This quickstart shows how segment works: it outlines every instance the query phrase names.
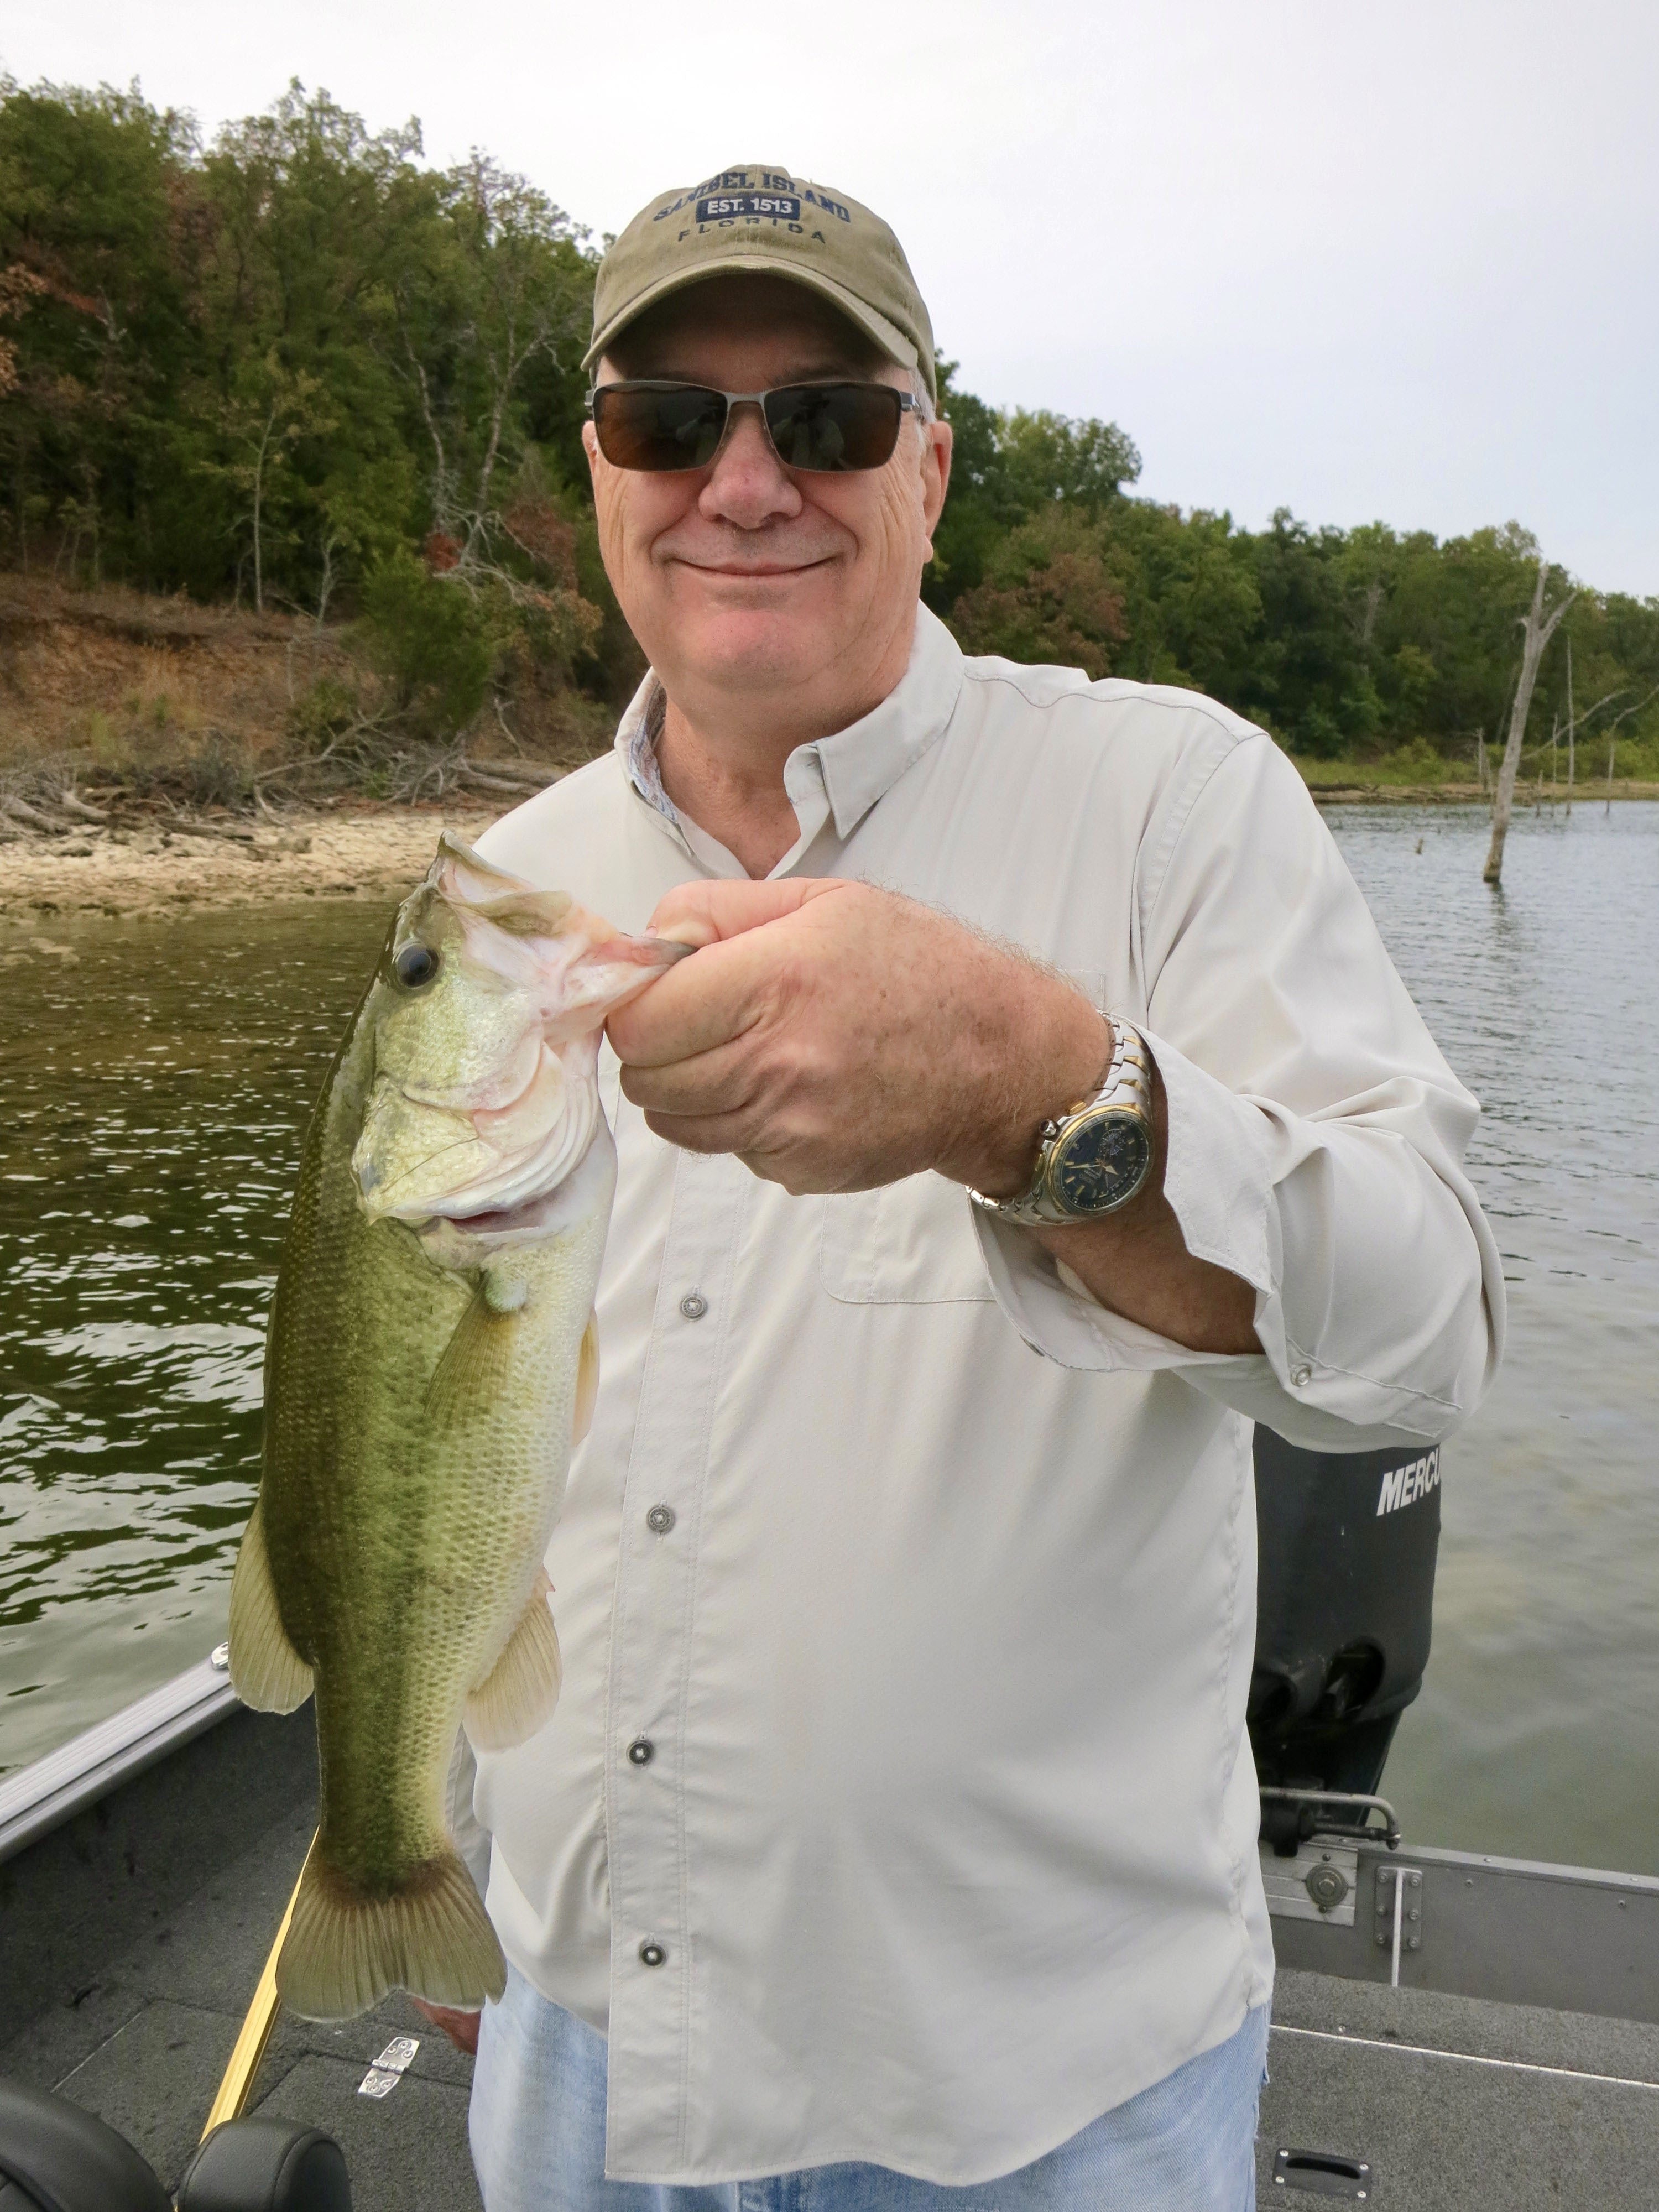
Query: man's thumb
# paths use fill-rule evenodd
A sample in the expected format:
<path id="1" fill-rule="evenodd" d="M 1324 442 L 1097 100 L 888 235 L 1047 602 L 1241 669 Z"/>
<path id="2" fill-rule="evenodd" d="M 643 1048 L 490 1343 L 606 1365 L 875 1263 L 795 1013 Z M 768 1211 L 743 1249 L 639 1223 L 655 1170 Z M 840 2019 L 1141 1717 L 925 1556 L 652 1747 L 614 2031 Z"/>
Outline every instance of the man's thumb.
<path id="1" fill-rule="evenodd" d="M 701 948 L 736 936 L 796 912 L 812 896 L 839 887 L 834 879 L 792 878 L 757 882 L 720 879 L 694 881 L 677 887 L 664 896 L 653 913 L 649 926 L 652 934 Z"/>

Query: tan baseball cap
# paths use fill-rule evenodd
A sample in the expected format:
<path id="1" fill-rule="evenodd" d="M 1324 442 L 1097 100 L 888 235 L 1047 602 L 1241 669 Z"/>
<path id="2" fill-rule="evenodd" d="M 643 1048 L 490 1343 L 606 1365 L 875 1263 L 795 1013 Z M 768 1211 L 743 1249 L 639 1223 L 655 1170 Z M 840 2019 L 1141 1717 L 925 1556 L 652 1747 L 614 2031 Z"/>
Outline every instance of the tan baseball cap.
<path id="1" fill-rule="evenodd" d="M 775 164 L 731 167 L 689 188 L 665 192 L 650 202 L 629 223 L 603 258 L 596 283 L 592 337 L 581 365 L 590 369 L 620 331 L 644 310 L 672 292 L 714 276 L 734 272 L 768 274 L 799 283 L 831 301 L 887 356 L 902 367 L 918 369 L 938 399 L 931 322 L 899 242 L 889 226 L 863 205 L 835 191 L 794 177 Z"/>

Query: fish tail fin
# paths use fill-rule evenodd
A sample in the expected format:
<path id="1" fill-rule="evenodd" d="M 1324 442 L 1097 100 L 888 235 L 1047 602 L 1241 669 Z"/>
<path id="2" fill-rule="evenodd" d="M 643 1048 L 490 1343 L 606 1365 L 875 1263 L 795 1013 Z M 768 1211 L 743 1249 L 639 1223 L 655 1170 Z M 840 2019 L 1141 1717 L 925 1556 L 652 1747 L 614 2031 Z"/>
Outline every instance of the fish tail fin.
<path id="1" fill-rule="evenodd" d="M 417 1869 L 389 1896 L 368 1896 L 327 1861 L 319 1841 L 304 1870 L 276 1971 L 277 1990 L 284 2004 L 301 2017 L 323 2021 L 349 2019 L 370 2008 L 392 1989 L 402 1988 L 434 2003 L 474 2010 L 504 1993 L 505 1959 L 472 1880 L 459 1855 L 447 1845 Z"/>
<path id="2" fill-rule="evenodd" d="M 292 1646 L 281 1619 L 264 1535 L 260 1506 L 257 1501 L 241 1542 L 234 1571 L 229 1608 L 229 1669 L 233 1686 L 244 1703 L 255 1710 L 286 1713 L 296 1710 L 313 1693 L 313 1672 Z"/>

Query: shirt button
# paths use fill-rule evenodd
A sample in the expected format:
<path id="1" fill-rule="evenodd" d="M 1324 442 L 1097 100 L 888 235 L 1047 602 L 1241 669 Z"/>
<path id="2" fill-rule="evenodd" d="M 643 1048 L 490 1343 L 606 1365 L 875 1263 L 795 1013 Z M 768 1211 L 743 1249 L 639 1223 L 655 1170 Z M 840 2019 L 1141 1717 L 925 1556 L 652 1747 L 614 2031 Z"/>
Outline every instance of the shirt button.
<path id="1" fill-rule="evenodd" d="M 648 1967 L 658 1967 L 665 1963 L 667 1954 L 665 1947 L 652 1939 L 641 1943 L 638 1955 L 644 1965 Z"/>
<path id="2" fill-rule="evenodd" d="M 1301 1364 L 1291 1372 L 1290 1380 L 1292 1385 L 1298 1389 L 1304 1388 L 1312 1380 L 1312 1370 L 1310 1365 Z"/>
<path id="3" fill-rule="evenodd" d="M 676 1521 L 676 1516 L 672 1508 L 665 1504 L 658 1504 L 649 1510 L 646 1516 L 647 1527 L 656 1534 L 664 1535 L 672 1529 Z"/>
<path id="4" fill-rule="evenodd" d="M 629 1743 L 627 1749 L 627 1756 L 630 1763 L 641 1767 L 650 1763 L 654 1754 L 654 1746 L 649 1740 L 641 1737 Z"/>
<path id="5" fill-rule="evenodd" d="M 708 1300 L 697 1291 L 694 1290 L 683 1297 L 680 1303 L 680 1311 L 684 1317 L 694 1322 L 701 1319 L 707 1314 L 708 1308 Z"/>

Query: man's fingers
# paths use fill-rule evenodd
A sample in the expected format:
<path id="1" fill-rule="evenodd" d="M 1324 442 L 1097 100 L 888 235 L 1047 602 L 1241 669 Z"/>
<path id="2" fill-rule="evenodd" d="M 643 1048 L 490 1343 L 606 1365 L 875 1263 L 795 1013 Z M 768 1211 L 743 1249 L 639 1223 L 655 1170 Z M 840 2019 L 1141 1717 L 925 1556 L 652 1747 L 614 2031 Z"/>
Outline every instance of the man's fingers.
<path id="1" fill-rule="evenodd" d="M 477 2056 L 481 2016 L 479 2012 L 434 2004 L 418 1997 L 412 1997 L 411 2002 L 428 2021 L 441 2029 L 457 2047 L 470 2055 Z"/>
<path id="2" fill-rule="evenodd" d="M 685 1115 L 728 1115 L 744 1110 L 750 1104 L 754 1073 L 737 1040 L 687 1057 L 658 1064 L 624 1061 L 621 1072 L 621 1087 L 625 1097 L 647 1112 Z"/>
<path id="3" fill-rule="evenodd" d="M 712 938 L 693 957 L 682 961 L 608 1019 L 607 1034 L 621 1060 L 629 1065 L 659 1066 L 713 1049 L 744 1032 L 757 1018 L 769 963 L 738 934 L 729 944 Z"/>
<path id="4" fill-rule="evenodd" d="M 759 882 L 721 879 L 689 882 L 668 892 L 653 911 L 649 926 L 652 933 L 702 947 L 736 936 L 799 911 L 810 899 L 844 887 L 837 879 L 787 878 Z"/>
<path id="5" fill-rule="evenodd" d="M 693 1115 L 647 1110 L 644 1116 L 647 1127 L 659 1137 L 681 1149 L 708 1154 L 738 1153 L 756 1134 L 752 1115 L 746 1111 Z M 766 1170 L 756 1166 L 754 1171 L 764 1175 Z M 745 1163 L 753 1165 L 753 1160 L 745 1157 Z"/>

